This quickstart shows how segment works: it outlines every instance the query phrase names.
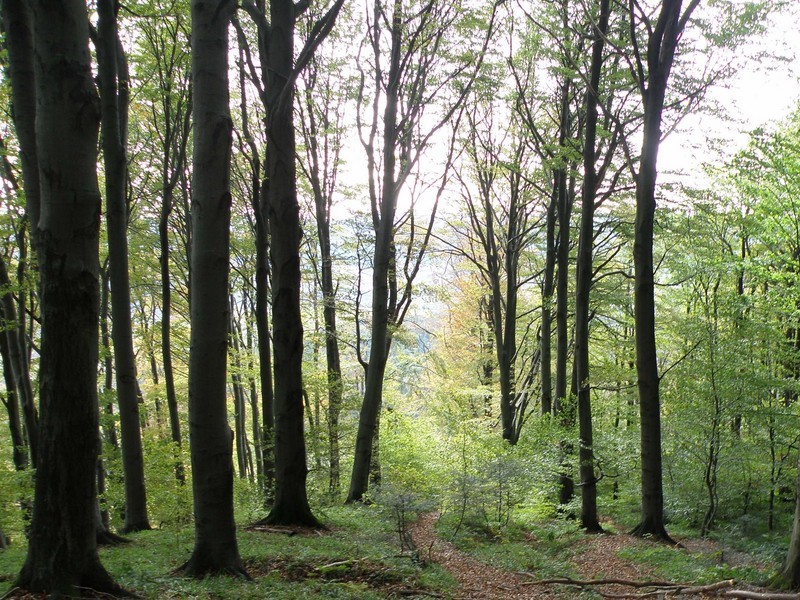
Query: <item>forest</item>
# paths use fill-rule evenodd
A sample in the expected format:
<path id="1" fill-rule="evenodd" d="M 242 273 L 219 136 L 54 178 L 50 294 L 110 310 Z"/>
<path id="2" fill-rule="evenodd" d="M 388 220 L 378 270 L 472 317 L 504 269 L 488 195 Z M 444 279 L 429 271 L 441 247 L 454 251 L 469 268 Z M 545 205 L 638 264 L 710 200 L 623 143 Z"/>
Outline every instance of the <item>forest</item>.
<path id="1" fill-rule="evenodd" d="M 799 5 L 775 0 L 2 0 L 0 98 L 0 598 L 693 598 L 800 599 L 800 67 Z M 787 87 L 759 89 L 754 73 L 782 74 Z"/>

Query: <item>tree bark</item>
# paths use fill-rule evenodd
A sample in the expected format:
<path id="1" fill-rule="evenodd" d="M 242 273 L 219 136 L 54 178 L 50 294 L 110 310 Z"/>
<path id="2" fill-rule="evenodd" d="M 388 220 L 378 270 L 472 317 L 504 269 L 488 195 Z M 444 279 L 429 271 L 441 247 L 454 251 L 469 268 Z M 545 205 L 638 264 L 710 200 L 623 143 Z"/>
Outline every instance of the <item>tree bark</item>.
<path id="1" fill-rule="evenodd" d="M 255 315 L 259 362 L 259 375 L 261 387 L 261 396 L 262 428 L 260 432 L 262 455 L 263 484 L 265 505 L 269 507 L 274 499 L 275 472 L 274 457 L 274 396 L 271 342 L 269 327 L 270 314 L 269 309 L 270 286 L 269 249 L 269 226 L 268 217 L 259 199 L 254 202 L 255 222 L 256 264 L 256 288 Z"/>
<path id="2" fill-rule="evenodd" d="M 800 469 L 799 467 L 796 483 L 796 492 L 795 509 L 789 546 L 786 558 L 779 573 L 774 577 L 770 583 L 771 587 L 796 590 L 800 589 Z"/>
<path id="3" fill-rule="evenodd" d="M 127 75 L 122 67 L 126 57 L 120 55 L 115 0 L 98 0 L 98 33 L 96 42 L 102 118 L 101 123 L 105 177 L 112 326 L 113 353 L 119 411 L 125 491 L 125 523 L 121 531 L 130 532 L 150 529 L 147 513 L 147 505 L 137 389 L 135 356 L 133 344 L 127 234 L 128 211 L 126 194 L 127 174 L 127 134 L 125 130 L 127 118 Z"/>
<path id="4" fill-rule="evenodd" d="M 25 336 L 25 331 L 20 329 L 21 324 L 14 299 L 11 290 L 12 283 L 8 275 L 5 260 L 0 257 L 0 286 L 5 288 L 0 299 L 0 311 L 5 322 L 4 330 L 1 334 L 5 339 L 7 345 L 8 359 L 8 365 L 4 364 L 4 368 L 8 367 L 12 376 L 13 387 L 8 389 L 14 391 L 22 411 L 23 422 L 27 439 L 27 444 L 32 467 L 37 467 L 38 447 L 38 415 L 36 410 L 34 394 L 29 369 L 29 358 L 21 342 Z"/>
<path id="5" fill-rule="evenodd" d="M 594 472 L 593 438 L 589 348 L 590 293 L 592 285 L 593 271 L 594 214 L 598 181 L 596 162 L 596 142 L 600 80 L 603 63 L 603 53 L 609 18 L 610 0 L 599 0 L 599 11 L 592 49 L 592 59 L 585 105 L 585 131 L 583 155 L 583 166 L 584 174 L 576 275 L 575 324 L 575 363 L 577 387 L 577 403 L 579 427 L 579 467 L 582 503 L 581 512 L 581 526 L 588 532 L 602 532 L 597 513 L 597 479 Z"/>
<path id="6" fill-rule="evenodd" d="M 303 328 L 300 307 L 300 249 L 301 235 L 296 183 L 295 136 L 293 113 L 294 84 L 292 76 L 294 68 L 294 37 L 296 10 L 293 0 L 271 0 L 266 93 L 266 106 L 268 117 L 268 142 L 265 159 L 265 187 L 262 192 L 270 225 L 271 242 L 270 253 L 271 264 L 273 345 L 274 349 L 275 497 L 272 509 L 265 521 L 270 524 L 321 526 L 310 510 L 306 489 L 307 469 L 304 433 L 302 364 L 303 346 Z"/>
<path id="7" fill-rule="evenodd" d="M 556 324 L 556 364 L 554 412 L 558 417 L 561 426 L 568 430 L 574 426 L 575 418 L 575 407 L 567 388 L 567 366 L 569 349 L 568 298 L 570 220 L 572 209 L 572 192 L 569 185 L 568 168 L 568 159 L 565 152 L 571 124 L 570 95 L 570 82 L 566 80 L 562 82 L 560 103 L 559 146 L 562 155 L 555 158 L 561 163 L 554 171 L 557 231 L 555 253 L 557 271 L 555 288 L 556 302 L 555 318 Z M 574 484 L 568 457 L 575 452 L 571 441 L 563 440 L 561 444 L 562 456 L 559 477 L 559 504 L 569 504 L 574 495 Z"/>
<path id="8" fill-rule="evenodd" d="M 541 409 L 542 415 L 550 415 L 553 411 L 552 343 L 553 301 L 556 254 L 555 241 L 555 231 L 557 219 L 557 209 L 558 187 L 554 182 L 552 196 L 548 205 L 546 216 L 546 244 L 544 277 L 542 285 L 541 332 L 540 350 L 541 354 Z"/>
<path id="9" fill-rule="evenodd" d="M 228 25 L 235 6 L 233 0 L 192 0 L 192 60 L 194 137 L 191 219 L 192 223 L 190 307 L 191 321 L 189 379 L 189 419 L 195 525 L 195 544 L 193 554 L 183 568 L 189 576 L 201 577 L 209 573 L 226 573 L 247 577 L 239 555 L 234 518 L 233 495 L 232 432 L 227 420 L 227 373 L 229 238 L 231 200 L 230 189 L 230 172 L 232 124 L 229 112 L 228 77 Z"/>
<path id="10" fill-rule="evenodd" d="M 11 80 L 11 114 L 19 145 L 20 162 L 22 170 L 26 205 L 26 214 L 30 226 L 32 246 L 38 258 L 40 253 L 39 226 L 41 207 L 39 170 L 35 120 L 37 97 L 34 70 L 34 50 L 33 27 L 30 4 L 27 0 L 2 0 L 2 13 L 6 47 L 8 54 L 8 68 Z"/>
<path id="11" fill-rule="evenodd" d="M 637 382 L 640 409 L 642 504 L 641 522 L 631 532 L 636 535 L 649 535 L 672 542 L 665 529 L 662 472 L 659 377 L 656 350 L 653 248 L 657 162 L 666 89 L 678 42 L 689 16 L 700 0 L 692 0 L 682 16 L 680 0 L 663 0 L 656 25 L 650 31 L 647 41 L 646 61 L 648 69 L 646 80 L 639 81 L 644 103 L 644 123 L 642 133 L 642 150 L 639 161 L 639 172 L 636 179 L 636 211 L 634 241 L 634 306 Z"/>
<path id="12" fill-rule="evenodd" d="M 332 143 L 325 142 L 320 146 L 319 137 L 329 135 L 330 128 L 340 124 L 331 122 L 329 101 L 316 102 L 314 96 L 315 86 L 321 74 L 313 61 L 309 66 L 309 76 L 306 81 L 304 100 L 305 105 L 303 131 L 308 162 L 306 172 L 312 188 L 320 258 L 319 276 L 323 301 L 323 318 L 325 333 L 326 365 L 328 396 L 328 414 L 329 494 L 334 498 L 338 497 L 340 490 L 339 420 L 343 399 L 343 388 L 341 362 L 336 320 L 336 299 L 331 246 L 331 209 L 341 144 L 338 130 L 332 134 L 334 138 Z M 317 116 L 322 111 L 322 132 Z M 328 77 L 338 77 L 336 73 L 329 73 Z"/>
<path id="13" fill-rule="evenodd" d="M 29 465 L 29 459 L 21 422 L 19 403 L 13 373 L 10 366 L 9 346 L 7 336 L 0 334 L 0 357 L 2 361 L 3 377 L 6 389 L 2 402 L 6 409 L 12 448 L 12 458 L 15 469 L 19 471 L 27 469 Z"/>
<path id="14" fill-rule="evenodd" d="M 16 585 L 31 591 L 78 596 L 80 586 L 114 594 L 121 592 L 98 560 L 95 535 L 95 471 L 98 443 L 97 372 L 99 300 L 99 224 L 101 201 L 96 174 L 99 107 L 92 76 L 89 48 L 89 18 L 83 0 L 37 0 L 31 3 L 34 18 L 37 98 L 36 133 L 41 179 L 41 265 L 42 319 L 40 381 L 41 418 L 39 428 L 41 444 L 35 484 L 35 498 L 28 553 Z"/>
<path id="15" fill-rule="evenodd" d="M 368 488 L 369 476 L 373 447 L 373 440 L 382 403 L 383 382 L 391 341 L 389 330 L 389 276 L 390 266 L 393 262 L 394 238 L 394 222 L 397 200 L 397 183 L 395 179 L 398 101 L 401 67 L 402 17 L 400 3 L 395 0 L 391 26 L 391 56 L 385 92 L 382 189 L 383 194 L 377 214 L 373 262 L 371 335 L 370 348 L 362 406 L 360 411 L 351 481 L 347 499 L 348 503 L 361 501 Z M 375 28 L 379 27 L 376 19 Z"/>

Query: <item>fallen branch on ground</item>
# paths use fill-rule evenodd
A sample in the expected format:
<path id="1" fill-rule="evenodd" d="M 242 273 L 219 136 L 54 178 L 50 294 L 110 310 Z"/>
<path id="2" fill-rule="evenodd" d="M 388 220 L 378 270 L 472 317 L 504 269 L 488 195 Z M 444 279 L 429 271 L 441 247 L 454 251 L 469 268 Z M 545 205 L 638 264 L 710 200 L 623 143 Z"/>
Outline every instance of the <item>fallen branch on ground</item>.
<path id="1" fill-rule="evenodd" d="M 639 589 L 652 588 L 652 591 L 620 594 L 609 592 L 597 592 L 605 598 L 618 599 L 626 598 L 635 599 L 657 597 L 663 597 L 680 594 L 687 595 L 712 594 L 716 595 L 723 590 L 727 590 L 735 584 L 735 580 L 726 580 L 705 585 L 682 584 L 664 581 L 636 581 L 614 578 L 587 580 L 579 580 L 566 577 L 527 582 L 521 585 L 570 585 L 582 588 L 586 588 L 607 585 L 615 585 Z M 774 595 L 741 596 L 731 595 L 731 590 L 722 594 L 727 597 L 738 597 L 750 600 L 800 600 L 800 595 L 792 595 L 786 598 L 779 598 Z"/>
<path id="2" fill-rule="evenodd" d="M 659 588 L 672 588 L 678 586 L 688 587 L 688 584 L 677 584 L 673 582 L 661 581 L 644 581 L 644 582 L 614 578 L 587 580 L 579 580 L 567 577 L 557 578 L 525 582 L 521 584 L 525 586 L 534 585 L 550 585 L 555 584 L 572 585 L 580 587 L 584 587 L 600 585 L 620 585 L 629 587 L 642 588 L 648 587 Z"/>
<path id="3" fill-rule="evenodd" d="M 653 591 L 640 593 L 617 594 L 599 591 L 596 592 L 605 598 L 614 599 L 632 599 L 651 598 L 655 597 L 662 598 L 669 597 L 675 595 L 695 595 L 706 594 L 719 595 L 716 593 L 734 586 L 734 580 L 727 580 L 711 584 L 699 586 L 687 586 L 677 585 L 671 588 L 662 587 Z"/>
<path id="4" fill-rule="evenodd" d="M 800 593 L 781 593 L 771 592 L 763 593 L 744 590 L 732 590 L 725 592 L 724 597 L 731 598 L 738 598 L 748 600 L 800 600 Z"/>
<path id="5" fill-rule="evenodd" d="M 291 537 L 297 534 L 297 531 L 291 528 L 273 527 L 255 525 L 247 528 L 251 531 L 270 533 L 283 534 Z"/>

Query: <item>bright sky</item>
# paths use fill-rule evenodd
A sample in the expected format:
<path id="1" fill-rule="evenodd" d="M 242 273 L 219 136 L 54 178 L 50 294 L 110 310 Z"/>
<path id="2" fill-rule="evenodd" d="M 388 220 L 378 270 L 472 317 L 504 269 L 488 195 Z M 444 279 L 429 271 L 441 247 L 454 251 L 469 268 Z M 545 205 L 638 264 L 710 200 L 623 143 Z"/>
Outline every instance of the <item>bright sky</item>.
<path id="1" fill-rule="evenodd" d="M 769 128 L 780 124 L 800 103 L 800 33 L 797 29 L 797 23 L 800 18 L 800 3 L 789 2 L 785 9 L 771 17 L 762 36 L 739 49 L 746 58 L 743 65 L 724 86 L 715 86 L 708 94 L 722 105 L 730 120 L 726 121 L 706 114 L 695 114 L 687 117 L 679 129 L 664 142 L 659 153 L 659 171 L 664 172 L 680 170 L 696 174 L 703 165 L 724 160 L 717 150 L 710 149 L 706 141 L 707 137 L 716 137 L 727 141 L 723 146 L 725 153 L 732 154 L 741 149 L 748 141 L 747 132 L 762 126 Z M 785 59 L 757 58 L 760 52 L 772 53 Z"/>

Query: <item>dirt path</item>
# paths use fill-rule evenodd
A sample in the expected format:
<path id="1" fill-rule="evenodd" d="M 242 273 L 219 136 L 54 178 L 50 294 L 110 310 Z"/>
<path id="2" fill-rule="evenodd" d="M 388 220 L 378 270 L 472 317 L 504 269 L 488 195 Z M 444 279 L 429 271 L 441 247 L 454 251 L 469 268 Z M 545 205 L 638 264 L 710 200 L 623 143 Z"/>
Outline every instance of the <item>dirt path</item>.
<path id="1" fill-rule="evenodd" d="M 420 554 L 421 558 L 432 560 L 450 572 L 460 585 L 459 598 L 470 599 L 506 599 L 513 600 L 554 598 L 553 594 L 535 588 L 538 586 L 525 586 L 521 584 L 531 579 L 522 575 L 494 567 L 467 555 L 456 548 L 450 543 L 438 537 L 434 530 L 434 525 L 438 517 L 436 513 L 425 513 L 411 527 L 411 534 Z"/>
<path id="2" fill-rule="evenodd" d="M 450 572 L 459 583 L 460 587 L 457 598 L 462 599 L 512 600 L 533 599 L 576 598 L 580 596 L 578 588 L 559 585 L 523 585 L 532 581 L 532 577 L 495 567 L 468 555 L 437 535 L 434 528 L 438 515 L 434 513 L 425 513 L 411 527 L 411 535 L 422 559 L 434 561 Z M 610 578 L 629 581 L 649 581 L 655 579 L 652 569 L 628 561 L 619 557 L 619 551 L 625 548 L 639 548 L 643 550 L 658 544 L 654 542 L 625 534 L 589 535 L 577 541 L 569 566 L 565 565 L 565 574 L 573 568 L 580 578 L 587 580 Z M 613 585 L 592 586 L 597 591 L 613 596 L 641 592 L 628 587 Z M 708 548 L 690 548 L 695 552 L 708 551 Z M 709 597 L 702 595 L 692 595 L 692 599 Z M 673 598 L 688 598 L 683 595 L 677 595 Z"/>
<path id="3" fill-rule="evenodd" d="M 426 513 L 411 528 L 412 537 L 422 558 L 438 563 L 452 574 L 461 585 L 460 598 L 509 599 L 566 598 L 579 596 L 577 589 L 560 586 L 533 586 L 521 584 L 532 581 L 531 577 L 494 567 L 462 552 L 436 534 L 434 527 L 438 514 Z M 576 545 L 573 563 L 578 574 L 584 579 L 611 578 L 639 581 L 651 579 L 649 570 L 619 558 L 618 551 L 626 547 L 653 543 L 626 535 L 591 535 L 579 540 Z M 603 592 L 622 593 L 631 590 L 617 586 L 598 586 Z M 568 570 L 565 564 L 565 575 Z"/>

